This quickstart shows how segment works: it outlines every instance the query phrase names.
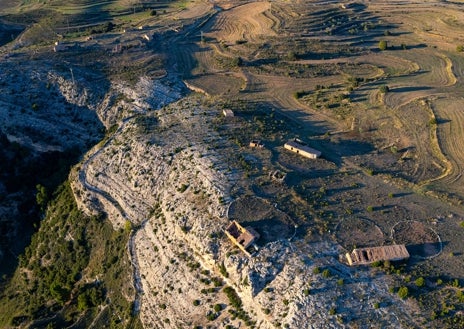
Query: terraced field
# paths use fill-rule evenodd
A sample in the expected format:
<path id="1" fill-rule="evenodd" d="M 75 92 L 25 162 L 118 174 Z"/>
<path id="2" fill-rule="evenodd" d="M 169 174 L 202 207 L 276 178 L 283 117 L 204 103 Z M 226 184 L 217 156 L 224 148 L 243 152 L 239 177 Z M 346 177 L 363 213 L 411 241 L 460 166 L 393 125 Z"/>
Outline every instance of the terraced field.
<path id="1" fill-rule="evenodd" d="M 383 1 L 351 3 L 343 6 L 336 2 L 230 2 L 215 1 L 217 13 L 190 36 L 195 38 L 186 41 L 185 48 L 175 52 L 183 67 L 185 76 L 191 84 L 212 95 L 236 95 L 244 99 L 265 101 L 275 108 L 282 108 L 286 115 L 303 122 L 324 122 L 324 125 L 312 125 L 313 132 L 359 130 L 362 138 L 369 140 L 380 148 L 394 146 L 398 161 L 388 165 L 392 174 L 404 177 L 412 182 L 423 184 L 445 180 L 454 194 L 462 192 L 459 179 L 461 155 L 458 147 L 451 147 L 452 142 L 461 139 L 453 120 L 441 123 L 440 119 L 458 115 L 459 102 L 449 101 L 452 106 L 446 106 L 447 94 L 455 94 L 462 86 L 463 56 L 456 51 L 456 45 L 464 43 L 462 28 L 463 11 L 460 4 L 456 2 L 444 5 L 438 2 Z M 366 160 L 369 165 L 383 172 L 385 161 L 381 158 Z M 379 40 L 387 40 L 388 50 L 379 51 Z M 378 92 L 382 85 L 388 86 L 388 93 Z M 193 42 L 198 42 L 199 52 L 189 45 Z M 438 126 L 433 125 L 434 115 L 438 116 Z M 295 98 L 295 93 L 300 93 L 303 97 Z M 450 113 L 444 113 L 446 107 Z"/>
<path id="2" fill-rule="evenodd" d="M 258 2 L 254 3 L 250 3 L 230 9 L 226 12 L 219 13 L 214 23 L 211 27 L 211 32 L 206 35 L 221 40 L 223 40 L 228 43 L 234 43 L 241 40 L 248 42 L 255 42 L 260 41 L 260 35 L 262 39 L 271 37 L 275 35 L 275 31 L 272 29 L 275 24 L 273 20 L 267 17 L 264 13 L 270 10 L 271 5 L 267 2 Z"/>
<path id="3" fill-rule="evenodd" d="M 434 111 L 436 114 L 438 124 L 437 129 L 437 135 L 440 147 L 448 162 L 448 169 L 442 177 L 438 177 L 436 183 L 444 190 L 460 195 L 464 195 L 464 179 L 462 176 L 464 168 L 464 156 L 463 149 L 464 133 L 462 128 L 464 124 L 464 99 L 461 97 L 448 98 L 443 96 L 434 101 Z"/>
<path id="4" fill-rule="evenodd" d="M 158 12 L 173 11 L 178 8 L 171 8 L 172 2 L 168 0 L 162 1 L 137 1 L 137 2 L 126 0 L 78 1 L 70 1 L 56 0 L 45 3 L 22 1 L 7 1 L 6 5 L 0 3 L 0 8 L 5 6 L 5 11 L 17 16 L 24 16 L 24 22 L 33 22 L 42 21 L 42 24 L 46 24 L 52 26 L 56 30 L 61 32 L 80 31 L 80 29 L 109 22 L 118 22 L 113 20 L 117 19 L 121 22 L 126 22 L 134 20 L 139 21 L 143 19 L 149 19 L 151 10 L 154 10 Z"/>

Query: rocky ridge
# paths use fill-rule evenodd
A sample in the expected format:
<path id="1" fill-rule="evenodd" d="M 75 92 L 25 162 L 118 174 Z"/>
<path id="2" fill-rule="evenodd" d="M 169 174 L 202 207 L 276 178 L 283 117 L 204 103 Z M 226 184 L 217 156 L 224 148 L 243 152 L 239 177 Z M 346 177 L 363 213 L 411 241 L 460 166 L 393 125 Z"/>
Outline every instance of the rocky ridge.
<path id="1" fill-rule="evenodd" d="M 351 321 L 368 326 L 378 322 L 396 328 L 413 323 L 410 313 L 413 305 L 403 302 L 398 303 L 397 297 L 388 292 L 388 279 L 381 271 L 373 273 L 369 270 L 354 270 L 339 262 L 337 257 L 342 251 L 341 247 L 330 241 L 308 244 L 302 241 L 284 239 L 265 244 L 250 258 L 237 251 L 222 232 L 227 224 L 227 206 L 236 196 L 234 186 L 243 183 L 240 170 L 234 167 L 230 157 L 237 147 L 224 138 L 215 128 L 221 122 L 219 109 L 199 95 L 186 97 L 180 101 L 161 99 L 159 104 L 173 103 L 156 111 L 151 111 L 158 96 L 147 97 L 131 89 L 126 95 L 134 100 L 126 103 L 131 114 L 118 114 L 123 119 L 114 135 L 103 144 L 95 147 L 85 159 L 73 179 L 73 188 L 78 201 L 88 212 L 105 211 L 116 229 L 131 223 L 133 235 L 128 247 L 134 268 L 134 280 L 136 308 L 145 327 L 167 328 L 206 325 L 214 327 L 256 323 L 257 328 L 271 328 L 277 325 L 288 327 L 331 328 L 350 327 Z M 224 284 L 232 286 L 240 297 L 246 315 L 238 318 L 220 286 Z M 163 89 L 150 95 L 180 95 L 175 93 L 165 93 Z M 221 304 L 221 311 L 212 311 L 213 304 Z M 146 86 L 149 80 L 142 79 L 141 84 Z M 157 91 L 157 83 L 150 86 Z"/>

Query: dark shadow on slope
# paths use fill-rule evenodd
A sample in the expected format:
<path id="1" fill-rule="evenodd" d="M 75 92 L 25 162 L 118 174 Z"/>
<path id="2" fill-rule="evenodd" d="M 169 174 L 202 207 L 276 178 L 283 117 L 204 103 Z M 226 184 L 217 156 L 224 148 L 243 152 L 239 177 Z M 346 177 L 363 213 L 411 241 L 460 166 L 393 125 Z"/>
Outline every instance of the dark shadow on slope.
<path id="1" fill-rule="evenodd" d="M 103 137 L 103 127 L 94 111 L 84 106 L 80 106 L 70 103 L 45 79 L 39 81 L 39 86 L 26 92 L 23 96 L 36 99 L 37 109 L 25 113 L 25 119 L 20 121 L 13 120 L 1 129 L 0 144 L 2 151 L 0 155 L 0 206 L 5 206 L 5 209 L 12 209 L 12 204 L 16 204 L 16 211 L 0 214 L 0 248 L 3 254 L 0 260 L 0 275 L 10 275 L 17 264 L 18 257 L 29 243 L 31 236 L 40 225 L 42 211 L 36 202 L 37 184 L 44 186 L 47 193 L 47 199 L 52 200 L 55 189 L 68 178 L 70 167 L 77 163 L 83 154 Z M 24 70 L 18 72 L 16 84 L 25 86 L 31 84 L 28 65 L 22 65 Z M 96 72 L 84 74 L 83 70 L 76 68 L 75 73 L 79 73 L 80 84 L 83 80 L 88 79 L 87 83 L 93 83 Z M 36 70 L 40 70 L 41 65 L 50 65 L 46 59 L 44 62 L 36 61 Z M 8 62 L 3 64 L 7 73 L 16 63 Z M 63 75 L 70 75 L 69 65 L 64 65 Z M 109 82 L 101 80 L 99 86 L 109 86 Z M 2 89 L 15 88 L 7 84 L 3 84 Z M 6 134 L 14 136 L 19 140 L 6 138 Z M 17 108 L 13 107 L 8 109 L 12 115 Z M 35 145 L 43 145 L 45 150 L 37 149 Z M 81 131 L 76 131 L 75 127 L 86 127 Z M 48 145 L 58 150 L 47 150 Z M 54 67 L 55 71 L 59 70 L 58 62 Z M 41 121 L 47 128 L 40 126 Z M 35 126 L 29 123 L 35 121 Z M 22 104 L 19 99 L 18 107 Z"/>
<path id="2" fill-rule="evenodd" d="M 25 27 L 21 25 L 13 24 L 7 23 L 9 22 L 0 21 L 0 47 L 12 41 L 19 35 L 24 31 Z"/>
<path id="3" fill-rule="evenodd" d="M 437 255 L 441 252 L 443 247 L 448 243 L 444 242 L 427 242 L 425 243 L 424 243 L 408 245 L 406 247 L 411 257 L 423 258 L 427 258 L 436 256 Z"/>

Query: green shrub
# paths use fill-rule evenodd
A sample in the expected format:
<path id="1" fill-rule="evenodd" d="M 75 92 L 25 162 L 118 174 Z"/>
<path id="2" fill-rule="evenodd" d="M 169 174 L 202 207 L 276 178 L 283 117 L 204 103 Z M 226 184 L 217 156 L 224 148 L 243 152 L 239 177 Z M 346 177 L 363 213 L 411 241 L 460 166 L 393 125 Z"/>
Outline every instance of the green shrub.
<path id="1" fill-rule="evenodd" d="M 404 299 L 408 297 L 409 291 L 407 287 L 403 286 L 398 289 L 398 296 L 402 299 Z"/>
<path id="2" fill-rule="evenodd" d="M 293 93 L 293 97 L 296 99 L 298 99 L 304 96 L 305 94 L 305 92 L 303 91 L 296 91 Z"/>
<path id="3" fill-rule="evenodd" d="M 373 176 L 375 172 L 374 171 L 374 170 L 370 168 L 366 168 L 365 170 L 366 172 L 369 176 Z"/>
<path id="4" fill-rule="evenodd" d="M 220 265 L 219 266 L 219 270 L 221 274 L 222 275 L 226 278 L 228 278 L 229 275 L 223 261 L 222 261 Z"/>
<path id="5" fill-rule="evenodd" d="M 416 279 L 415 282 L 415 283 L 417 287 L 421 287 L 425 286 L 425 279 L 422 277 L 420 277 Z"/>
<path id="6" fill-rule="evenodd" d="M 223 285 L 223 283 L 222 279 L 221 279 L 217 277 L 214 277 L 210 280 L 212 280 L 214 287 L 219 287 Z"/>
<path id="7" fill-rule="evenodd" d="M 387 49 L 388 47 L 387 41 L 383 40 L 382 40 L 378 42 L 380 43 L 379 44 L 378 46 L 381 51 L 383 51 Z"/>
<path id="8" fill-rule="evenodd" d="M 331 275 L 331 273 L 329 269 L 324 269 L 322 273 L 322 276 L 325 278 L 329 278 Z"/>
<path id="9" fill-rule="evenodd" d="M 380 92 L 385 94 L 386 93 L 390 91 L 389 87 L 387 85 L 383 85 L 379 87 L 379 90 Z"/>
<path id="10" fill-rule="evenodd" d="M 232 66 L 233 66 L 237 67 L 242 65 L 243 63 L 243 61 L 241 57 L 234 57 L 232 60 L 232 64 L 231 62 Z"/>
<path id="11" fill-rule="evenodd" d="M 45 211 L 47 205 L 49 201 L 49 197 L 48 193 L 46 189 L 43 185 L 39 184 L 35 186 L 37 191 L 36 196 L 36 200 L 37 204 L 40 208 L 41 211 Z"/>
<path id="12" fill-rule="evenodd" d="M 79 311 L 83 311 L 87 310 L 90 306 L 90 304 L 86 295 L 84 294 L 79 294 L 78 299 L 78 309 Z"/>
<path id="13" fill-rule="evenodd" d="M 206 316 L 209 321 L 212 321 L 216 319 L 219 315 L 218 313 L 213 312 L 209 311 Z"/>
<path id="14" fill-rule="evenodd" d="M 64 302 L 68 299 L 70 292 L 67 288 L 62 286 L 56 279 L 50 286 L 50 292 L 52 297 L 60 304 L 64 304 Z"/>
<path id="15" fill-rule="evenodd" d="M 464 292 L 461 290 L 456 290 L 456 296 L 460 303 L 462 303 L 464 300 Z"/>
<path id="16" fill-rule="evenodd" d="M 240 298 L 232 287 L 228 286 L 227 286 L 225 287 L 224 287 L 223 291 L 226 295 L 228 299 L 231 306 L 238 309 L 241 308 L 242 304 L 242 302 Z"/>
<path id="17" fill-rule="evenodd" d="M 297 54 L 293 51 L 289 51 L 286 55 L 286 59 L 290 61 L 295 61 L 297 58 Z"/>
<path id="18" fill-rule="evenodd" d="M 380 267 L 381 265 L 381 261 L 377 261 L 379 260 L 372 262 L 371 265 L 373 267 Z"/>

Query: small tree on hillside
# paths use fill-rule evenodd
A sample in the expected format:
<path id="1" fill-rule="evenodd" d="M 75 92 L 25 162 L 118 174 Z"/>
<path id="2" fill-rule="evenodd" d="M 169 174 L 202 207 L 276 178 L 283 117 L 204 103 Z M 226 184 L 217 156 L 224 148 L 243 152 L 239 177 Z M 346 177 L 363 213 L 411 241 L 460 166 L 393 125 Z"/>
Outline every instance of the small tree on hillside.
<path id="1" fill-rule="evenodd" d="M 287 60 L 291 61 L 295 61 L 297 58 L 297 56 L 295 52 L 293 51 L 289 51 L 286 56 Z"/>
<path id="2" fill-rule="evenodd" d="M 379 87 L 379 91 L 382 93 L 386 93 L 389 92 L 389 87 L 387 85 L 383 85 Z"/>
<path id="3" fill-rule="evenodd" d="M 49 198 L 48 193 L 46 189 L 43 185 L 39 184 L 37 185 L 36 186 L 37 191 L 36 196 L 36 201 L 41 211 L 45 211 Z"/>
<path id="4" fill-rule="evenodd" d="M 416 279 L 415 282 L 415 283 L 417 287 L 421 287 L 425 286 L 425 279 L 422 277 L 420 277 Z"/>
<path id="5" fill-rule="evenodd" d="M 378 46 L 381 51 L 383 51 L 387 49 L 388 47 L 387 41 L 383 40 L 382 40 L 378 42 L 380 43 L 379 44 Z"/>
<path id="6" fill-rule="evenodd" d="M 404 299 L 408 297 L 409 292 L 407 287 L 403 286 L 399 288 L 398 292 L 398 296 L 402 299 Z"/>
<path id="7" fill-rule="evenodd" d="M 240 57 L 236 57 L 232 59 L 232 66 L 242 66 L 243 62 L 242 58 Z"/>

